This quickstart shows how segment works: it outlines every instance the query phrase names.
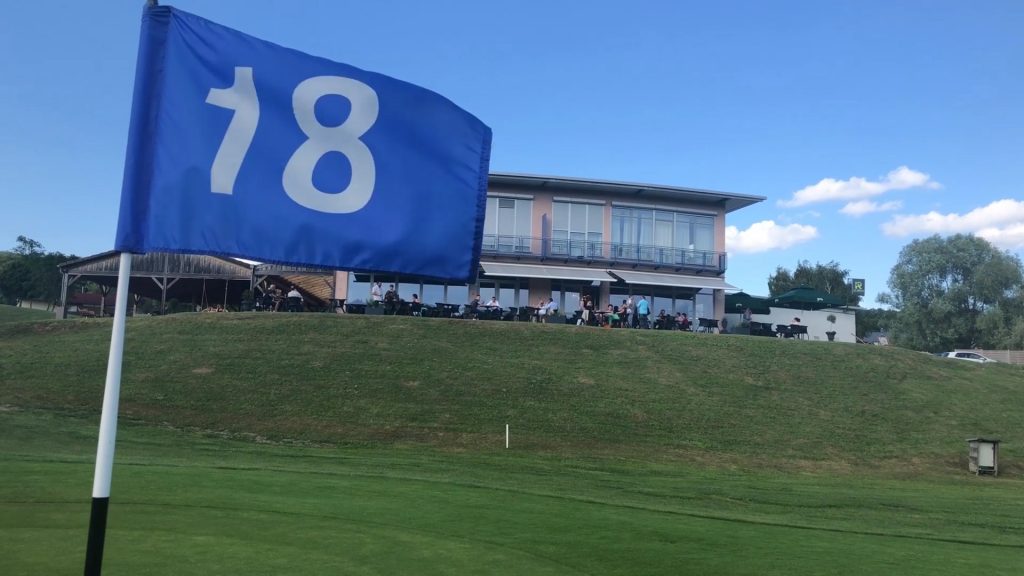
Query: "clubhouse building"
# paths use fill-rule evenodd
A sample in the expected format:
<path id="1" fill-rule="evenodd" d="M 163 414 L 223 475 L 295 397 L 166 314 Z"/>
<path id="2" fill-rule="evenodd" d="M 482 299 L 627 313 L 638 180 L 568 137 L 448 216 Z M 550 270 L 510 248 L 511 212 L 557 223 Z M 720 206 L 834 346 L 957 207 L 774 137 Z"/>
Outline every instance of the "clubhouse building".
<path id="1" fill-rule="evenodd" d="M 579 307 L 581 295 L 589 295 L 599 309 L 620 304 L 629 296 L 645 295 L 652 304 L 652 312 L 685 312 L 692 317 L 723 318 L 725 290 L 737 290 L 726 282 L 727 256 L 725 249 L 726 214 L 762 201 L 765 197 L 689 188 L 586 179 L 502 173 L 490 173 L 480 272 L 475 284 L 446 284 L 395 275 L 336 272 L 334 281 L 335 297 L 352 303 L 368 300 L 372 283 L 395 284 L 401 298 L 408 300 L 416 293 L 424 303 L 464 304 L 477 292 L 485 302 L 495 295 L 502 306 L 532 306 L 542 299 L 554 298 L 560 310 L 571 313 Z"/>

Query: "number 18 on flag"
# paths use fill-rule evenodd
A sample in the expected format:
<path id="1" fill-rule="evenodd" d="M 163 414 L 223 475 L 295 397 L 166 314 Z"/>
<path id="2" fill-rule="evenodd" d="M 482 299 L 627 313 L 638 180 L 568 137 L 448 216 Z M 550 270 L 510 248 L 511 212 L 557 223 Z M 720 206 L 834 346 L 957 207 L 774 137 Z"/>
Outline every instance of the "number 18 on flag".
<path id="1" fill-rule="evenodd" d="M 470 282 L 477 273 L 485 206 L 491 132 L 482 122 L 436 93 L 402 81 L 272 44 L 167 6 L 153 6 L 144 12 L 120 214 L 115 249 L 126 252 L 172 251 L 244 257 L 262 261 L 360 271 L 415 275 Z"/>

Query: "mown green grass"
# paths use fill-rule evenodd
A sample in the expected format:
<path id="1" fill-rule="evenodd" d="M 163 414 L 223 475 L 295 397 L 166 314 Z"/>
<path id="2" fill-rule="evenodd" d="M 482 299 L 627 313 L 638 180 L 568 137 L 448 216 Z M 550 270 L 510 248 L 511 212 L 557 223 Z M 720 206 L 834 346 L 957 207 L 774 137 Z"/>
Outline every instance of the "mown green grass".
<path id="1" fill-rule="evenodd" d="M 503 444 L 504 426 L 508 422 L 517 448 L 561 454 L 621 455 L 704 460 L 732 465 L 794 469 L 866 467 L 909 474 L 918 471 L 959 473 L 966 465 L 965 439 L 977 435 L 1011 436 L 1018 429 L 1024 400 L 1024 373 L 1019 367 L 959 362 L 896 349 L 832 343 L 626 330 L 600 330 L 563 326 L 409 318 L 278 314 L 195 314 L 129 320 L 121 399 L 122 416 L 143 422 L 322 443 L 423 445 L 470 450 L 494 449 Z M 110 321 L 86 320 L 0 325 L 0 404 L 91 415 L 99 410 L 109 342 Z M 1011 440 L 1002 446 L 1004 474 L 1021 475 L 1021 448 Z"/>
<path id="2" fill-rule="evenodd" d="M 1016 367 L 962 363 L 899 350 L 818 342 L 408 318 L 267 314 L 225 314 L 129 319 L 105 574 L 912 574 L 1017 573 L 1024 562 L 1024 487 L 1015 436 L 1024 412 L 1024 374 Z M 0 324 L 0 574 L 77 573 L 83 561 L 96 434 L 111 325 L 105 320 Z M 1000 479 L 966 475 L 966 438 L 978 434 L 1003 436 Z M 512 425 L 511 449 L 504 449 L 504 423 Z"/>
<path id="3" fill-rule="evenodd" d="M 1024 561 L 1024 498 L 1019 482 L 987 479 L 898 480 L 836 475 L 742 471 L 623 458 L 557 457 L 518 450 L 483 453 L 441 451 L 432 447 L 350 448 L 267 445 L 131 424 L 121 427 L 104 569 L 107 574 L 878 574 L 1016 574 Z M 0 574 L 70 574 L 80 569 L 84 554 L 95 422 L 51 414 L 7 410 L 0 415 L 0 534 L 6 550 L 0 557 Z"/>
<path id="4" fill-rule="evenodd" d="M 32 309 L 0 304 L 0 324 L 11 322 L 34 321 L 40 321 L 54 318 L 54 313 L 43 310 Z"/>

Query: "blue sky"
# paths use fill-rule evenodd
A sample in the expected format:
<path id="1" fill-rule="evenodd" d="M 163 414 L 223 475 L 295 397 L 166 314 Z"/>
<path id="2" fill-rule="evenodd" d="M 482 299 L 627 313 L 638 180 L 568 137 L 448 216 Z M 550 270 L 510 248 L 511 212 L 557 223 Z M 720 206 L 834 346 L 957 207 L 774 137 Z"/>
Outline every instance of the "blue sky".
<path id="1" fill-rule="evenodd" d="M 542 2 L 325 2 L 183 0 L 169 4 L 276 43 L 410 81 L 442 93 L 489 124 L 494 132 L 491 170 L 688 186 L 767 196 L 766 202 L 729 215 L 729 282 L 755 294 L 766 294 L 766 279 L 779 265 L 792 268 L 801 260 L 837 262 L 868 282 L 868 306 L 884 287 L 900 249 L 915 237 L 973 231 L 1020 255 L 1024 248 L 1024 1 L 906 1 Z M 110 249 L 114 239 L 142 0 L 119 2 L 22 2 L 5 5 L 0 32 L 0 248 L 13 247 L 19 233 L 34 238 L 49 249 L 85 255 Z"/>

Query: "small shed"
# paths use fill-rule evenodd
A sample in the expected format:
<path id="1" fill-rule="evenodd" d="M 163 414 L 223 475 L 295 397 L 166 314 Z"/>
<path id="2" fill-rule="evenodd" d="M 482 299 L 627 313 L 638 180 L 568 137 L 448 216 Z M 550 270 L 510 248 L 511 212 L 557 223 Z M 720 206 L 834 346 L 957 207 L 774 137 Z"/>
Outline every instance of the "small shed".
<path id="1" fill-rule="evenodd" d="M 969 445 L 969 471 L 977 475 L 984 474 L 998 475 L 998 451 L 999 439 L 977 438 L 966 439 Z"/>

